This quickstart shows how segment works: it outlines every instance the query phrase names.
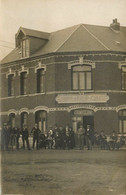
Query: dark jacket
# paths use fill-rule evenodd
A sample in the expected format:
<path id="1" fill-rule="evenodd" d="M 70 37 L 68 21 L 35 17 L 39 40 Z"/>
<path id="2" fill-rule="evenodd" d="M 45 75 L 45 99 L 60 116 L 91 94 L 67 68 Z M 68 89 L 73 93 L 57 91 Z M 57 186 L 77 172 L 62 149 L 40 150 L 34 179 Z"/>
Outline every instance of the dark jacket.
<path id="1" fill-rule="evenodd" d="M 29 137 L 29 133 L 27 128 L 22 128 L 21 132 L 22 136 L 22 138 L 27 139 Z"/>
<path id="2" fill-rule="evenodd" d="M 35 126 L 31 131 L 32 134 L 33 132 L 33 137 L 36 138 L 38 138 L 40 133 L 41 132 L 39 128 L 35 128 Z"/>

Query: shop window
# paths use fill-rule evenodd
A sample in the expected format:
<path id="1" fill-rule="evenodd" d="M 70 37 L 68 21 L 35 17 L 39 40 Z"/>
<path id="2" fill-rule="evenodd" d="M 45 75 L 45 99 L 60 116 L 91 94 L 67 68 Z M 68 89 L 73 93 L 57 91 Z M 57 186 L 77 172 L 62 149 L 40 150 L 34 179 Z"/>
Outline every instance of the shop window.
<path id="1" fill-rule="evenodd" d="M 126 90 L 126 66 L 123 66 L 122 69 L 122 90 Z"/>
<path id="2" fill-rule="evenodd" d="M 21 115 L 21 127 L 22 129 L 23 125 L 26 125 L 27 127 L 28 121 L 28 114 L 26 112 L 22 112 Z"/>
<path id="3" fill-rule="evenodd" d="M 38 125 L 40 130 L 45 133 L 46 131 L 46 124 L 47 116 L 46 111 L 37 111 L 35 114 L 35 123 L 39 124 Z"/>
<path id="4" fill-rule="evenodd" d="M 14 94 L 14 74 L 10 74 L 9 76 L 8 74 L 8 96 L 13 96 Z"/>
<path id="5" fill-rule="evenodd" d="M 20 93 L 21 95 L 25 95 L 26 94 L 26 90 L 27 76 L 27 72 L 21 72 L 20 77 Z"/>
<path id="6" fill-rule="evenodd" d="M 15 126 L 15 114 L 13 113 L 12 112 L 9 116 L 9 121 L 11 125 L 12 128 L 16 127 Z"/>
<path id="7" fill-rule="evenodd" d="M 126 109 L 122 110 L 120 110 L 119 113 L 119 133 L 126 133 Z"/>
<path id="8" fill-rule="evenodd" d="M 40 93 L 44 91 L 44 83 L 45 73 L 44 69 L 38 69 L 37 72 L 37 93 Z"/>
<path id="9" fill-rule="evenodd" d="M 72 86 L 73 90 L 91 90 L 92 88 L 92 71 L 91 66 L 85 65 L 81 65 L 83 66 L 74 66 L 72 70 Z"/>
<path id="10" fill-rule="evenodd" d="M 22 39 L 22 57 L 28 57 L 29 55 L 29 40 L 28 39 L 24 39 L 23 41 Z"/>

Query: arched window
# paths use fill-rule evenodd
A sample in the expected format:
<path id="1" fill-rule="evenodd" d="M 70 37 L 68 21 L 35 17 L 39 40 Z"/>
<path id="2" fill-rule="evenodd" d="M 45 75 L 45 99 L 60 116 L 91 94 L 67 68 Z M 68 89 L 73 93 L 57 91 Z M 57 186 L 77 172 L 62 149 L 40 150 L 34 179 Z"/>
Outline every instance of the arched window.
<path id="1" fill-rule="evenodd" d="M 37 123 L 39 127 L 39 129 L 45 133 L 46 131 L 46 125 L 47 115 L 46 111 L 40 110 L 42 111 L 37 111 L 35 114 L 35 123 Z"/>
<path id="2" fill-rule="evenodd" d="M 124 110 L 120 110 L 119 113 L 119 133 L 126 133 L 126 109 L 122 109 Z"/>
<path id="3" fill-rule="evenodd" d="M 92 89 L 92 69 L 90 65 L 83 65 L 81 66 L 73 66 L 72 71 L 72 86 L 73 90 L 88 90 Z"/>
<path id="4" fill-rule="evenodd" d="M 21 115 L 21 129 L 23 126 L 24 123 L 27 127 L 28 123 L 28 116 L 27 112 L 22 112 Z"/>
<path id="5" fill-rule="evenodd" d="M 16 114 L 13 113 L 9 114 L 9 121 L 11 125 L 12 128 L 15 127 L 15 115 Z"/>
<path id="6" fill-rule="evenodd" d="M 9 74 L 8 77 L 8 96 L 13 96 L 14 94 L 14 74 Z"/>
<path id="7" fill-rule="evenodd" d="M 20 75 L 20 93 L 21 95 L 25 95 L 26 93 L 26 88 L 27 76 L 27 72 L 21 72 Z"/>
<path id="8" fill-rule="evenodd" d="M 44 91 L 44 83 L 45 73 L 44 69 L 40 68 L 42 69 L 38 69 L 37 72 L 37 93 L 40 93 Z"/>

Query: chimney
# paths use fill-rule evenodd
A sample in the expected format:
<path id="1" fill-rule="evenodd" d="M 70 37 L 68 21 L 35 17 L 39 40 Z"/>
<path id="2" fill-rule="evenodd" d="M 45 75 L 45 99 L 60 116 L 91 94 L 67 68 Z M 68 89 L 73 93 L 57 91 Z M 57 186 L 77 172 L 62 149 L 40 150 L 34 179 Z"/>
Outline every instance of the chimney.
<path id="1" fill-rule="evenodd" d="M 113 22 L 114 23 L 110 24 L 110 26 L 113 30 L 120 31 L 120 23 L 117 22 L 117 18 L 115 18 L 114 20 L 113 18 Z"/>

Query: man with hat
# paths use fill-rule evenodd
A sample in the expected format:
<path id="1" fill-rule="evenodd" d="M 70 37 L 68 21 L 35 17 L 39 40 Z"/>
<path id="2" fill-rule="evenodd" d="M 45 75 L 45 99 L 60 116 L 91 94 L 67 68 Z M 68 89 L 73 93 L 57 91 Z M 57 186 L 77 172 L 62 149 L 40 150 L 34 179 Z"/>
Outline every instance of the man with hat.
<path id="1" fill-rule="evenodd" d="M 83 125 L 80 125 L 79 129 L 78 130 L 78 137 L 79 145 L 79 149 L 82 150 L 84 146 L 84 135 L 85 129 L 84 131 Z"/>
<path id="2" fill-rule="evenodd" d="M 41 131 L 40 130 L 38 127 L 37 123 L 35 123 L 35 125 L 31 131 L 32 134 L 33 132 L 33 148 L 34 150 L 35 141 L 36 143 L 36 148 L 38 151 L 39 147 L 39 135 Z"/>
<path id="3" fill-rule="evenodd" d="M 21 131 L 23 144 L 23 148 L 25 149 L 25 142 L 26 142 L 28 150 L 30 150 L 29 141 L 28 136 L 29 138 L 29 133 L 26 125 L 24 124 L 23 123 L 23 127 Z"/>
<path id="4" fill-rule="evenodd" d="M 5 129 L 7 125 L 7 123 L 3 123 L 3 126 L 1 130 L 1 150 L 4 150 L 5 148 Z"/>

